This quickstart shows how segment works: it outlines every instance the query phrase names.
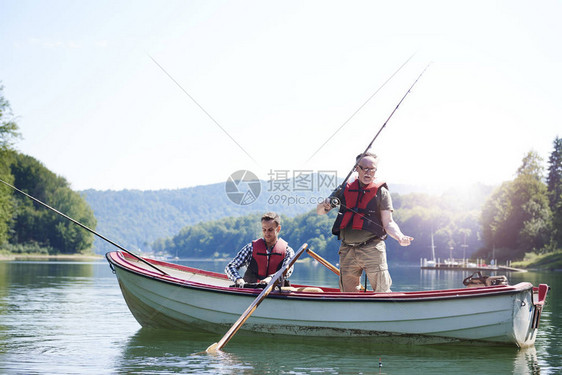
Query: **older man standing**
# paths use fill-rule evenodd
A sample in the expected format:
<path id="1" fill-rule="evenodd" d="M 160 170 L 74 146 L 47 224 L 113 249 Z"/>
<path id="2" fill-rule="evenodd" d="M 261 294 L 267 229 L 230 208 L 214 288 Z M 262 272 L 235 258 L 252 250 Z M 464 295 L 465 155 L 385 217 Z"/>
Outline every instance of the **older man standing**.
<path id="1" fill-rule="evenodd" d="M 340 260 L 340 291 L 345 292 L 355 292 L 359 290 L 361 273 L 364 270 L 372 287 L 375 292 L 390 292 L 392 282 L 387 265 L 385 240 L 388 234 L 399 242 L 401 246 L 409 246 L 413 238 L 403 234 L 392 217 L 393 205 L 386 183 L 375 179 L 378 163 L 378 156 L 372 153 L 359 154 L 356 159 L 358 178 L 352 182 L 347 183 L 340 196 L 340 208 L 331 232 L 341 240 L 339 252 Z M 327 213 L 333 208 L 328 198 L 317 206 L 317 213 L 322 215 Z"/>

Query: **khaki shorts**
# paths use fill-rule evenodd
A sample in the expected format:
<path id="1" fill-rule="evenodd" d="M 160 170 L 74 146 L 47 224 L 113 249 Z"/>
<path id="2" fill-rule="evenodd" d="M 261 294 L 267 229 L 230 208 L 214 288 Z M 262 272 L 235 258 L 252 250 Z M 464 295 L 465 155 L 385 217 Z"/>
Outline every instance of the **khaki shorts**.
<path id="1" fill-rule="evenodd" d="M 339 250 L 340 262 L 340 290 L 343 292 L 355 292 L 359 291 L 360 285 L 360 278 L 363 270 L 365 271 L 372 288 L 376 292 L 391 292 L 392 280 L 388 271 L 388 267 L 386 257 L 386 249 L 384 241 L 378 239 L 361 246 L 350 246 L 342 242 Z"/>

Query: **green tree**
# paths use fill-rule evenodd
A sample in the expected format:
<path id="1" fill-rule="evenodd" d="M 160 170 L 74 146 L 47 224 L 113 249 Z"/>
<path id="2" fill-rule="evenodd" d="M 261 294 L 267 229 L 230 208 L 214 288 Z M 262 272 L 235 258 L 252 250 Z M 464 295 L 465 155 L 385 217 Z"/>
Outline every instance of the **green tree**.
<path id="1" fill-rule="evenodd" d="M 544 170 L 542 166 L 543 159 L 535 152 L 531 151 L 525 157 L 514 182 L 513 206 L 522 208 L 520 212 L 522 223 L 522 227 L 519 235 L 518 244 L 519 248 L 536 252 L 543 249 L 548 242 L 549 232 L 551 221 L 551 211 L 549 205 L 547 187 L 543 182 Z"/>
<path id="2" fill-rule="evenodd" d="M 553 249 L 559 249 L 562 245 L 562 199 L 560 199 L 554 209 L 552 213 L 552 245 Z"/>
<path id="3" fill-rule="evenodd" d="M 548 165 L 548 174 L 546 179 L 550 206 L 552 213 L 551 248 L 554 249 L 559 248 L 562 244 L 562 140 L 560 137 L 556 137 L 553 143 L 554 144 L 554 148 L 549 158 Z"/>
<path id="4" fill-rule="evenodd" d="M 548 174 L 546 180 L 549 194 L 550 204 L 552 210 L 562 198 L 562 139 L 557 136 L 553 143 L 554 145 L 554 149 L 550 155 L 548 165 Z"/>
<path id="5" fill-rule="evenodd" d="M 0 184 L 0 245 L 6 242 L 8 237 L 8 231 L 11 225 L 13 213 L 13 205 L 12 192 L 10 188 L 4 184 Z M 0 179 L 9 183 L 13 183 L 13 177 L 10 173 L 9 166 L 10 161 L 9 158 L 9 153 L 3 150 L 0 150 Z"/>
<path id="6" fill-rule="evenodd" d="M 505 182 L 494 191 L 484 206 L 481 213 L 482 231 L 484 243 L 486 248 L 493 249 L 497 247 L 502 248 L 515 248 L 516 240 L 515 236 L 511 235 L 512 229 L 510 231 L 508 219 L 513 211 L 511 199 L 512 193 L 512 182 Z"/>
<path id="7" fill-rule="evenodd" d="M 544 172 L 544 168 L 542 166 L 543 159 L 534 151 L 529 151 L 524 157 L 520 166 L 517 171 L 517 176 L 521 176 L 524 175 L 533 177 L 541 182 L 543 177 Z"/>
<path id="8" fill-rule="evenodd" d="M 10 166 L 13 161 L 12 157 L 13 153 L 11 151 L 14 143 L 20 136 L 17 125 L 8 101 L 3 97 L 3 87 L 0 83 L 0 179 L 9 183 L 13 183 L 13 176 L 11 175 Z M 8 231 L 11 225 L 14 207 L 13 205 L 12 190 L 7 186 L 0 183 L 0 245 L 6 242 L 8 237 Z"/>
<path id="9" fill-rule="evenodd" d="M 517 246 L 520 250 L 538 252 L 543 249 L 548 242 L 551 216 L 551 211 L 549 207 L 546 185 L 541 181 L 530 175 L 520 175 L 515 179 L 512 199 L 514 208 L 518 206 L 519 210 L 512 212 L 514 220 L 521 225 L 517 241 Z"/>
<path id="10" fill-rule="evenodd" d="M 0 84 L 0 150 L 11 150 L 13 145 L 18 138 L 21 138 L 21 134 L 19 133 L 19 129 L 9 103 L 3 96 L 3 91 L 4 87 Z"/>
<path id="11" fill-rule="evenodd" d="M 485 247 L 479 255 L 489 255 L 492 251 L 497 249 L 497 257 L 501 260 L 521 258 L 525 252 L 532 251 L 538 252 L 548 243 L 551 212 L 549 206 L 546 186 L 542 181 L 543 171 L 541 165 L 541 159 L 536 152 L 531 151 L 523 159 L 522 163 L 517 172 L 517 176 L 514 181 L 503 183 L 491 196 L 482 210 L 481 219 Z"/>
<path id="12" fill-rule="evenodd" d="M 93 235 L 57 214 L 21 195 L 15 195 L 16 201 L 16 211 L 13 228 L 13 234 L 10 240 L 11 244 L 37 244 L 50 248 L 53 252 L 67 254 L 84 252 L 92 248 L 93 240 Z M 14 163 L 10 166 L 17 187 L 43 202 L 89 227 L 95 230 L 96 220 L 90 207 L 79 194 L 71 190 L 67 181 L 51 172 L 33 157 L 16 153 Z"/>

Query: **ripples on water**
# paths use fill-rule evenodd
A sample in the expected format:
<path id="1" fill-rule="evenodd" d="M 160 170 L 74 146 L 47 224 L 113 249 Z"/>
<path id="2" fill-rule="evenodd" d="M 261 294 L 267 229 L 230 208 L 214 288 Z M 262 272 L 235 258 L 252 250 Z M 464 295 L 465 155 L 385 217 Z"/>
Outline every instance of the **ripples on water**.
<path id="1" fill-rule="evenodd" d="M 520 350 L 508 347 L 437 345 L 433 346 L 377 345 L 366 339 L 330 339 L 254 336 L 239 332 L 225 348 L 226 352 L 210 355 L 202 352 L 221 337 L 212 334 L 140 329 L 125 304 L 114 276 L 105 262 L 83 263 L 61 262 L 0 262 L 0 374 L 161 374 L 184 373 L 211 374 L 434 374 L 450 373 L 467 374 L 553 374 L 562 372 L 560 344 L 562 340 L 561 304 L 562 288 L 559 274 L 545 273 L 509 274 L 510 282 L 529 281 L 536 285 L 541 282 L 558 285 L 549 294 L 549 300 L 542 317 L 540 331 L 535 348 Z M 432 289 L 457 286 L 466 275 L 396 267 L 392 271 L 395 290 Z M 338 280 L 321 268 L 302 267 L 293 276 L 294 282 L 313 283 L 335 286 Z M 205 264 L 202 268 L 220 270 L 224 265 Z"/>

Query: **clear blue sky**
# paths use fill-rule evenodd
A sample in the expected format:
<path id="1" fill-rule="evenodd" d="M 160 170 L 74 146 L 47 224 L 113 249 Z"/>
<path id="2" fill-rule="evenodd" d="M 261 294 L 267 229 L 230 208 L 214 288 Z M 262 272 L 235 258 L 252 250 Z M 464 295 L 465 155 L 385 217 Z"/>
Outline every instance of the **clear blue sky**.
<path id="1" fill-rule="evenodd" d="M 558 1 L 264 1 L 0 1 L 0 77 L 24 138 L 16 148 L 39 159 L 50 169 L 68 179 L 74 189 L 171 189 L 225 181 L 235 170 L 248 169 L 267 181 L 271 172 L 300 170 L 333 171 L 344 177 L 352 166 L 354 156 L 363 150 L 424 67 L 433 62 L 376 141 L 373 149 L 381 156 L 380 175 L 393 184 L 496 184 L 512 179 L 526 152 L 534 150 L 547 160 L 555 137 L 562 136 L 562 22 L 562 3 Z M 414 53 L 414 58 L 311 158 L 312 154 Z"/>

